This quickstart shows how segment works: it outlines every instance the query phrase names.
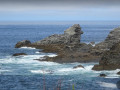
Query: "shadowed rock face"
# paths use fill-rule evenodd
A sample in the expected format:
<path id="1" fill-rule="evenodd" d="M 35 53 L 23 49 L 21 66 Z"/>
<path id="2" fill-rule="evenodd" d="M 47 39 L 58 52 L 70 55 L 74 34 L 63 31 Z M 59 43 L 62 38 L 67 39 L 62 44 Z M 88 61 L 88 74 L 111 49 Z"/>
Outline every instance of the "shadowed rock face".
<path id="1" fill-rule="evenodd" d="M 95 65 L 93 68 L 93 70 L 111 70 L 120 69 L 120 42 L 115 44 L 109 49 L 111 50 L 104 52 L 104 53 L 99 63 L 99 65 Z"/>
<path id="2" fill-rule="evenodd" d="M 59 34 L 61 35 L 55 34 L 50 36 L 42 40 L 36 42 L 33 44 L 41 45 L 54 44 L 80 44 L 80 38 L 82 33 L 83 35 L 83 32 L 82 32 L 79 24 L 74 24 L 73 26 L 64 31 L 64 34 Z"/>

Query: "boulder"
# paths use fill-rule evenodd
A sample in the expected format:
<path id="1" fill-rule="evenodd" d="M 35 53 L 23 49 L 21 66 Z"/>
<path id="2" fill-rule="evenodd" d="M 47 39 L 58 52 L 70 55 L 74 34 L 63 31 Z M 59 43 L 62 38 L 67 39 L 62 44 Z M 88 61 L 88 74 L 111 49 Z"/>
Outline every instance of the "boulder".
<path id="1" fill-rule="evenodd" d="M 100 74 L 100 77 L 106 77 L 108 75 L 104 74 Z"/>
<path id="2" fill-rule="evenodd" d="M 28 55 L 24 53 L 16 53 L 12 55 L 14 56 L 18 56 L 23 55 Z"/>
<path id="3" fill-rule="evenodd" d="M 79 24 L 74 24 L 73 26 L 64 31 L 64 34 L 55 34 L 48 37 L 42 40 L 35 42 L 34 44 L 38 45 L 42 45 L 57 44 L 80 44 L 80 38 L 82 33 L 83 35 L 83 33 Z"/>
<path id="4" fill-rule="evenodd" d="M 120 42 L 119 42 L 115 44 L 110 48 L 111 49 L 105 52 L 104 53 L 100 61 L 99 60 L 99 65 L 95 65 L 93 68 L 93 70 L 111 70 L 120 69 Z"/>
<path id="5" fill-rule="evenodd" d="M 73 69 L 81 68 L 85 68 L 81 65 L 76 65 L 78 66 L 74 66 Z"/>
<path id="6" fill-rule="evenodd" d="M 116 74 L 120 75 L 120 71 Z"/>
<path id="7" fill-rule="evenodd" d="M 32 43 L 28 40 L 22 40 L 24 41 L 19 41 L 15 46 L 15 48 L 20 48 L 21 47 L 30 45 Z"/>

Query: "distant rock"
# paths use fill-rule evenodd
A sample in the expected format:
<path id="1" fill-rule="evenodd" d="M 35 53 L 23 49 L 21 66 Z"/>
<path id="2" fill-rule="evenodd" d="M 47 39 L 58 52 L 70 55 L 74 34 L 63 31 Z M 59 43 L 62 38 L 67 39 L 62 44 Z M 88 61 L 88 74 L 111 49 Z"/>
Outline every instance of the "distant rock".
<path id="1" fill-rule="evenodd" d="M 20 48 L 21 47 L 30 45 L 32 43 L 28 40 L 22 40 L 24 41 L 19 41 L 15 46 L 15 48 Z"/>
<path id="2" fill-rule="evenodd" d="M 73 69 L 81 68 L 85 68 L 81 65 L 77 65 L 79 66 L 74 66 Z"/>
<path id="3" fill-rule="evenodd" d="M 79 44 L 80 42 L 81 33 L 82 35 L 83 33 L 81 30 L 81 28 L 79 24 L 74 24 L 73 26 L 64 31 L 64 34 L 55 34 L 48 37 L 42 40 L 35 42 L 34 44 L 38 45 L 42 45 L 55 44 Z"/>
<path id="4" fill-rule="evenodd" d="M 23 55 L 28 55 L 24 53 L 16 53 L 12 55 L 14 56 L 18 56 Z"/>
<path id="5" fill-rule="evenodd" d="M 100 77 L 106 77 L 108 75 L 104 74 L 100 74 Z"/>
<path id="6" fill-rule="evenodd" d="M 120 42 L 115 44 L 110 48 L 111 49 L 105 52 L 104 53 L 100 61 L 99 60 L 99 65 L 95 65 L 93 68 L 93 70 L 111 70 L 120 69 Z"/>

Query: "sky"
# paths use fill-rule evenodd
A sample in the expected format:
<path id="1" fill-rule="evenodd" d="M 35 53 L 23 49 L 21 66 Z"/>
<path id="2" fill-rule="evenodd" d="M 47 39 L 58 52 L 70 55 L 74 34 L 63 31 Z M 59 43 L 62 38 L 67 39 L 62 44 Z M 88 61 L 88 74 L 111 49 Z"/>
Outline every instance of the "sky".
<path id="1" fill-rule="evenodd" d="M 0 0 L 0 22 L 11 21 L 22 21 L 20 22 L 27 21 L 120 21 L 120 0 Z"/>

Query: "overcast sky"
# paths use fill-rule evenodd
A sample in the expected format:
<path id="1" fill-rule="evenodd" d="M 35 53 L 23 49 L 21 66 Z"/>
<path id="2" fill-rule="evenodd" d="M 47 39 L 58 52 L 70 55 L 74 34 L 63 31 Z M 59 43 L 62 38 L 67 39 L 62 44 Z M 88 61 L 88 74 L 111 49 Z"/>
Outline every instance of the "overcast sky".
<path id="1" fill-rule="evenodd" d="M 101 20 L 106 21 L 120 21 L 120 0 L 0 0 L 0 21 L 100 21 L 98 20 L 103 21 Z"/>

